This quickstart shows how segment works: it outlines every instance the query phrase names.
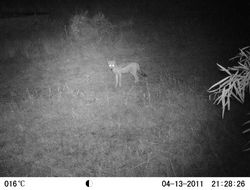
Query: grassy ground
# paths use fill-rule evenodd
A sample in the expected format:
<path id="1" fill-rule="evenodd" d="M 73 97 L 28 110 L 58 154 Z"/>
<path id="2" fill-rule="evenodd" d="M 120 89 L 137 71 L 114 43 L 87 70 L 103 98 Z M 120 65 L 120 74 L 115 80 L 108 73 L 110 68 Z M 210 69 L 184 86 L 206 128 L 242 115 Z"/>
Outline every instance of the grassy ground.
<path id="1" fill-rule="evenodd" d="M 221 119 L 221 109 L 210 102 L 206 90 L 215 82 L 222 77 L 214 64 L 222 59 L 225 51 L 232 42 L 218 41 L 208 27 L 200 21 L 192 21 L 186 18 L 177 20 L 173 19 L 156 22 L 140 19 L 133 19 L 134 23 L 127 28 L 122 28 L 117 44 L 98 46 L 73 42 L 67 32 L 65 22 L 43 16 L 20 25 L 23 21 L 2 22 L 1 38 L 3 43 L 1 47 L 0 78 L 0 113 L 0 176 L 245 176 L 249 174 L 249 154 L 241 151 L 247 137 L 241 135 L 241 130 L 239 126 L 243 123 L 245 110 L 241 105 L 234 104 L 231 113 L 227 112 L 224 120 Z M 134 84 L 132 76 L 124 75 L 121 88 L 115 89 L 114 74 L 107 68 L 106 57 L 114 56 L 119 61 L 136 61 L 140 63 L 141 67 L 147 74 L 148 78 L 142 78 L 138 84 Z M 236 53 L 238 47 L 233 45 Z"/>

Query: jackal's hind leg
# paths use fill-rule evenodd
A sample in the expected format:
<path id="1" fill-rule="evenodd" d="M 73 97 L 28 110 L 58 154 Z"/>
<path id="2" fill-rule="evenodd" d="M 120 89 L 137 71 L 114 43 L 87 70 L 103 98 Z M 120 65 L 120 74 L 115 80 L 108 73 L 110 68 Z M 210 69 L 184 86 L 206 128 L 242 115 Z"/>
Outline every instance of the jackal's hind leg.
<path id="1" fill-rule="evenodd" d="M 134 76 L 135 82 L 134 80 L 135 83 L 139 82 L 139 78 L 137 74 L 137 71 L 130 73 Z"/>

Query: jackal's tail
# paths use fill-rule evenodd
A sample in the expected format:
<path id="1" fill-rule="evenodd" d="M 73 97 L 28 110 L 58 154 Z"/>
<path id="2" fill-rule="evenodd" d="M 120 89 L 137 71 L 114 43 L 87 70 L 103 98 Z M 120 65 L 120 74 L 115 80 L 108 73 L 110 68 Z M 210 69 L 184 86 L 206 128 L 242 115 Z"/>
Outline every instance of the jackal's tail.
<path id="1" fill-rule="evenodd" d="M 147 74 L 141 70 L 138 71 L 138 72 L 141 76 L 146 77 L 147 77 Z"/>

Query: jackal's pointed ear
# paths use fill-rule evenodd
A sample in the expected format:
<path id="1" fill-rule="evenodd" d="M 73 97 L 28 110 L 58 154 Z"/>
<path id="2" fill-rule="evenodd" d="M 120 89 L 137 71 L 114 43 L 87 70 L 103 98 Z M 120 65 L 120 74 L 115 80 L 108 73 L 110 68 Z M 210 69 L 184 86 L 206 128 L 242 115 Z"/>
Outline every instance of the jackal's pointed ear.
<path id="1" fill-rule="evenodd" d="M 107 58 L 106 57 L 106 62 L 109 66 L 111 60 Z"/>

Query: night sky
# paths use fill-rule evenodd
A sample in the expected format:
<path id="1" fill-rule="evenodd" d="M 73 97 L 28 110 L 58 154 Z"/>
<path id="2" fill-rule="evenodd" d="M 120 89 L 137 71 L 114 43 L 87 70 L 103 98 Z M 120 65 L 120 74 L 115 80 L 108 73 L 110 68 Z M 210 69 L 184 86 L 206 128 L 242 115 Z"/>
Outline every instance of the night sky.
<path id="1" fill-rule="evenodd" d="M 132 17 L 141 17 L 148 18 L 154 21 L 168 19 L 168 18 L 175 19 L 183 18 L 198 19 L 202 22 L 205 23 L 215 29 L 218 33 L 226 31 L 230 36 L 238 37 L 247 36 L 249 29 L 249 13 L 250 3 L 246 1 L 207 1 L 191 0 L 187 1 L 177 0 L 159 0 L 155 1 L 147 0 L 129 0 L 125 1 L 113 0 L 107 0 L 103 1 L 99 0 L 93 0 L 89 1 L 85 0 L 42 0 L 26 0 L 22 1 L 1 1 L 0 6 L 0 17 L 5 18 L 24 15 L 43 14 L 55 15 L 60 17 L 66 14 L 70 14 L 86 10 L 93 15 L 98 12 L 102 12 L 106 15 L 115 15 L 121 18 Z"/>

